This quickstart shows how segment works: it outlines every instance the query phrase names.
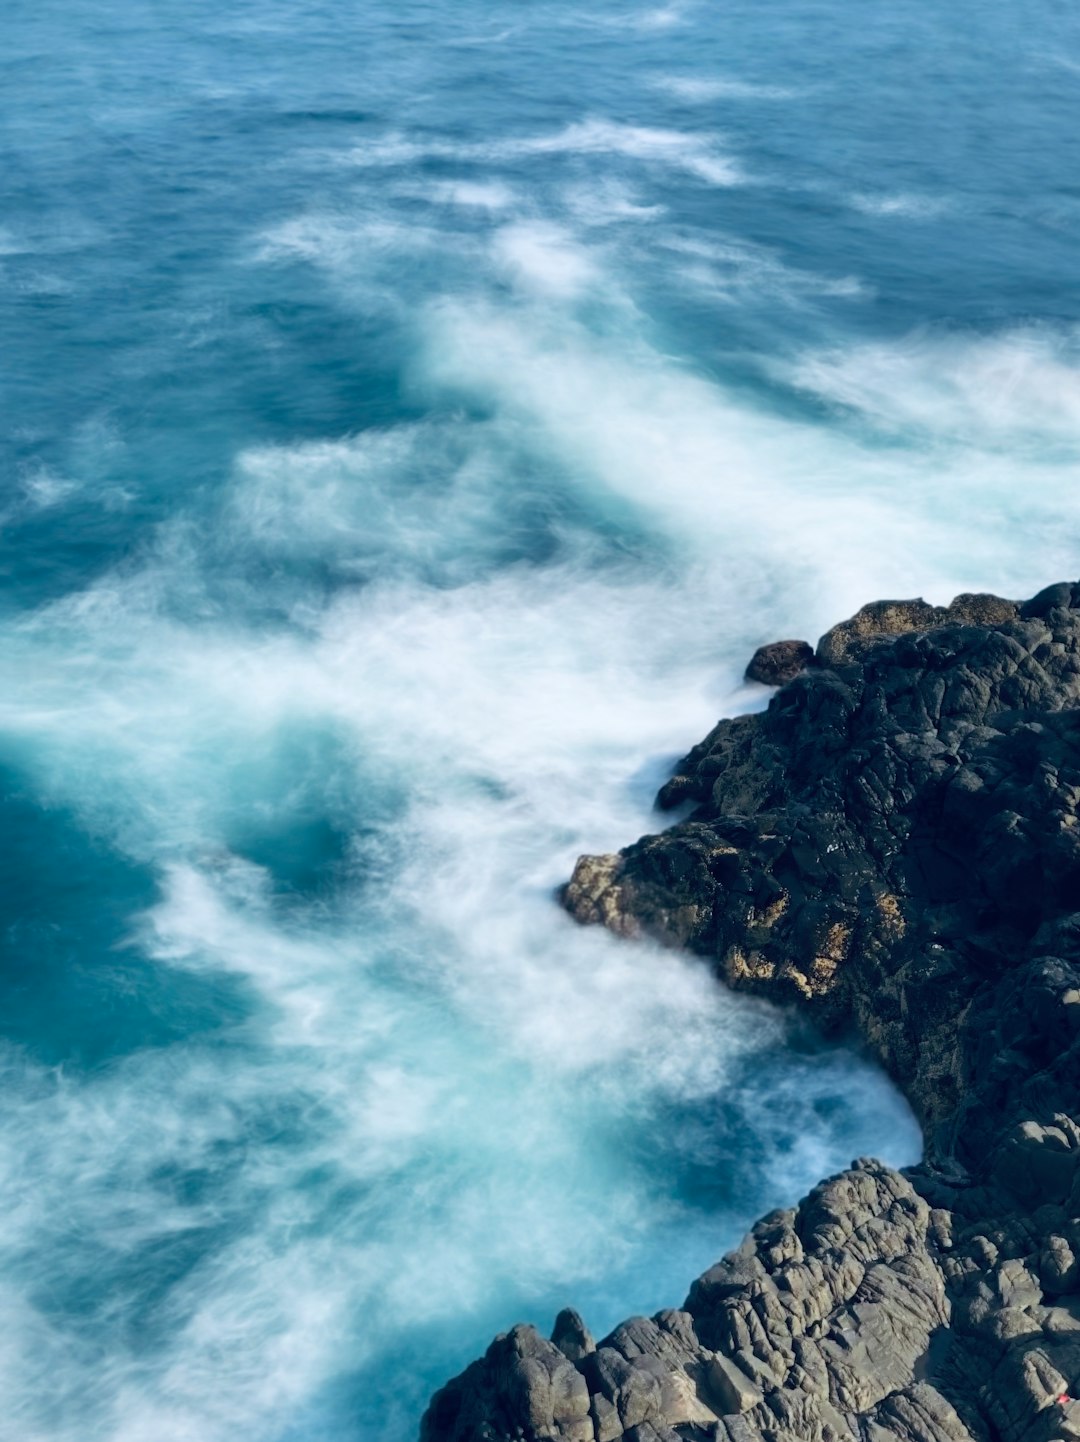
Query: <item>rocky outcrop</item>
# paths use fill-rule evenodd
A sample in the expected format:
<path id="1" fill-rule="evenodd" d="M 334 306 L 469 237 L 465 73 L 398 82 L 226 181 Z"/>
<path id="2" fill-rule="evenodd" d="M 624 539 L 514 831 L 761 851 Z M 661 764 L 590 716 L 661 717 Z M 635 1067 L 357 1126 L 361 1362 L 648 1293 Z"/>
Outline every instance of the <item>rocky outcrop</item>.
<path id="1" fill-rule="evenodd" d="M 816 658 L 822 665 L 833 666 L 861 658 L 875 645 L 886 638 L 917 632 L 923 633 L 952 624 L 994 625 L 1017 618 L 1019 608 L 1017 603 L 986 593 L 963 593 L 945 607 L 933 606 L 921 599 L 872 602 L 861 608 L 854 616 L 830 629 L 818 644 Z"/>
<path id="2" fill-rule="evenodd" d="M 777 642 L 769 643 L 758 648 L 748 665 L 745 673 L 746 679 L 770 686 L 779 686 L 792 679 L 808 666 L 814 664 L 815 658 L 814 648 L 808 643 L 800 640 L 784 640 Z"/>
<path id="3" fill-rule="evenodd" d="M 814 657 L 761 714 L 723 721 L 680 763 L 658 797 L 661 808 L 693 802 L 689 818 L 612 856 L 581 858 L 563 898 L 576 919 L 690 948 L 709 958 L 729 986 L 804 1007 L 827 1029 L 853 1025 L 910 1098 L 924 1124 L 926 1161 L 902 1174 L 867 1160 L 819 1186 L 797 1207 L 761 1220 L 740 1248 L 696 1281 L 681 1309 L 630 1321 L 594 1346 L 579 1317 L 562 1313 L 551 1342 L 519 1326 L 437 1396 L 424 1422 L 425 1442 L 499 1442 L 505 1438 L 646 1442 L 715 1438 L 722 1442 L 1049 1442 L 1080 1434 L 1080 1229 L 1080 585 L 1059 585 L 1022 604 L 970 595 L 940 609 L 921 602 L 878 602 L 827 634 Z"/>

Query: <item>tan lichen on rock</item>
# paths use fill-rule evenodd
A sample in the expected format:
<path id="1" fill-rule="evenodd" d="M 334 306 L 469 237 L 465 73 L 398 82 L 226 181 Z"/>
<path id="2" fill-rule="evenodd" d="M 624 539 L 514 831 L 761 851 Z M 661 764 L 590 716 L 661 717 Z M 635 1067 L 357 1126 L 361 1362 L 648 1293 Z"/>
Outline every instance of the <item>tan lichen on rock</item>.
<path id="1" fill-rule="evenodd" d="M 624 890 L 619 881 L 622 862 L 620 855 L 619 854 L 583 855 L 578 860 L 564 894 L 564 905 L 573 917 L 583 924 L 600 924 L 622 936 L 633 937 L 641 935 L 641 926 L 630 913 L 625 904 Z"/>
<path id="2" fill-rule="evenodd" d="M 834 666 L 860 659 L 874 644 L 902 634 L 931 631 L 950 624 L 987 625 L 1001 624 L 1016 617 L 1019 609 L 1017 603 L 990 594 L 962 593 L 947 606 L 931 605 L 921 598 L 875 602 L 861 608 L 854 616 L 830 629 L 820 640 L 817 649 L 817 658 L 823 665 Z"/>
<path id="3" fill-rule="evenodd" d="M 807 969 L 803 970 L 791 963 L 781 968 L 779 974 L 790 982 L 804 999 L 809 1001 L 826 994 L 830 989 L 831 975 L 835 970 L 836 964 L 828 959 L 815 957 Z"/>
<path id="4" fill-rule="evenodd" d="M 760 910 L 751 909 L 751 924 L 767 928 L 772 927 L 788 909 L 789 897 L 785 892 Z"/>
<path id="5" fill-rule="evenodd" d="M 836 963 L 843 961 L 846 957 L 851 937 L 851 927 L 845 923 L 838 922 L 829 927 L 818 961 L 826 960 Z"/>
<path id="6" fill-rule="evenodd" d="M 690 903 L 659 912 L 650 920 L 649 933 L 655 939 L 670 945 L 685 946 L 691 943 L 708 923 L 711 913 L 709 908 Z"/>
<path id="7" fill-rule="evenodd" d="M 906 933 L 906 922 L 899 898 L 891 892 L 882 892 L 876 899 L 876 907 L 883 931 L 891 939 L 900 939 Z"/>
<path id="8" fill-rule="evenodd" d="M 780 974 L 788 979 L 805 999 L 812 999 L 814 991 L 810 981 L 805 972 L 791 965 L 782 968 Z"/>
<path id="9" fill-rule="evenodd" d="M 750 981 L 767 981 L 773 978 L 776 971 L 775 964 L 757 950 L 748 953 L 738 946 L 731 946 L 725 955 L 722 962 L 725 978 L 733 986 Z"/>
<path id="10" fill-rule="evenodd" d="M 814 959 L 809 971 L 807 980 L 812 995 L 820 995 L 830 989 L 834 982 L 839 963 L 836 958 L 824 955 L 818 955 Z"/>

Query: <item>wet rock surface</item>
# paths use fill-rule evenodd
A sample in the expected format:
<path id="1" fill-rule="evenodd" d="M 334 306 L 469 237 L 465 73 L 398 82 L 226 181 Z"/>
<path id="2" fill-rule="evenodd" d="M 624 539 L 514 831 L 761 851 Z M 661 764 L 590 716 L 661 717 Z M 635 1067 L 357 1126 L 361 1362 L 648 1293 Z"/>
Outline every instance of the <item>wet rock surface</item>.
<path id="1" fill-rule="evenodd" d="M 518 1326 L 436 1396 L 422 1426 L 424 1442 L 499 1442 L 508 1438 L 644 1442 L 796 1442 L 1042 1442 L 1080 1435 L 1080 1212 L 1080 585 L 1058 584 L 1022 605 L 987 596 L 962 596 L 948 608 L 917 602 L 877 602 L 824 637 L 812 668 L 800 670 L 761 714 L 722 721 L 681 763 L 658 797 L 661 807 L 694 802 L 690 818 L 615 855 L 581 858 L 563 898 L 577 920 L 691 949 L 709 958 L 729 986 L 804 1007 L 826 1029 L 853 1025 L 907 1094 L 925 1126 L 926 1161 L 902 1174 L 867 1159 L 818 1186 L 798 1207 L 764 1217 L 739 1248 L 695 1281 L 681 1309 L 629 1321 L 595 1345 L 579 1316 L 562 1312 L 551 1341 Z"/>

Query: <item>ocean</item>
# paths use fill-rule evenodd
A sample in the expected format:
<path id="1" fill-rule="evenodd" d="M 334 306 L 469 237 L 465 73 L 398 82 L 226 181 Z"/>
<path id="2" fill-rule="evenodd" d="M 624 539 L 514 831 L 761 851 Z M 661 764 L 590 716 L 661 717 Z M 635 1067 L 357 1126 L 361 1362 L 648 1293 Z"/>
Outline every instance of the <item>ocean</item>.
<path id="1" fill-rule="evenodd" d="M 990 589 L 1016 597 L 1080 572 L 1080 11 L 1056 0 L 976 4 L 571 0 L 7 0 L 0 26 L 0 283 L 3 462 L 0 468 L 0 857 L 0 1436 L 7 1442 L 412 1442 L 429 1394 L 510 1325 L 575 1305 L 598 1335 L 626 1316 L 673 1305 L 755 1219 L 863 1153 L 904 1165 L 921 1154 L 906 1104 L 869 1060 L 768 1007 L 723 993 L 703 962 L 573 925 L 554 900 L 579 853 L 612 850 L 661 825 L 651 799 L 673 762 L 723 716 L 766 704 L 741 671 L 760 642 L 817 635 L 869 599 Z"/>

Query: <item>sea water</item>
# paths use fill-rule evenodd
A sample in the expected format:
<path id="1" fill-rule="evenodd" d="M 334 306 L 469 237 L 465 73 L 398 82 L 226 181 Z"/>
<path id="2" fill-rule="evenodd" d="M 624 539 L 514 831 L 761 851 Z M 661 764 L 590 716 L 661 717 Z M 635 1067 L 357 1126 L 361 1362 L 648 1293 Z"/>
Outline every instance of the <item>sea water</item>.
<path id="1" fill-rule="evenodd" d="M 0 505 L 0 748 L 3 876 L 0 975 L 0 1437 L 27 1442 L 408 1442 L 430 1393 L 507 1326 L 576 1304 L 598 1335 L 626 1315 L 674 1304 L 753 1220 L 863 1152 L 909 1163 L 920 1141 L 905 1105 L 867 1059 L 799 1033 L 788 1016 L 722 992 L 702 963 L 571 924 L 553 900 L 579 852 L 611 850 L 664 823 L 649 808 L 669 765 L 721 716 L 765 703 L 740 672 L 757 643 L 818 633 L 868 599 L 989 588 L 1017 596 L 1078 571 L 1080 26 L 1075 6 L 718 0 L 305 0 L 7 0 L 0 22 L 0 238 L 4 451 Z"/>

